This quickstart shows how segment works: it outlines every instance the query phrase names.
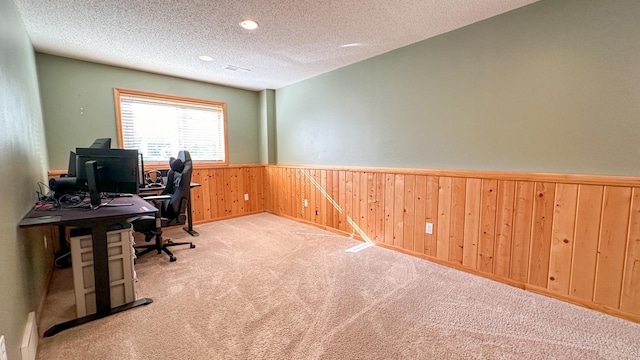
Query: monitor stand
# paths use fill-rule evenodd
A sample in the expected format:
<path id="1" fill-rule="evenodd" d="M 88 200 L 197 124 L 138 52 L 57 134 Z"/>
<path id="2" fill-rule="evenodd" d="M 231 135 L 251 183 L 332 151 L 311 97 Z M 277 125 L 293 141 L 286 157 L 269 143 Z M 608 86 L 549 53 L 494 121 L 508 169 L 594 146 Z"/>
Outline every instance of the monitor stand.
<path id="1" fill-rule="evenodd" d="M 93 161 L 87 161 L 85 164 L 87 179 L 87 184 L 89 192 L 90 200 L 92 206 L 97 206 L 101 204 L 100 192 L 99 192 L 97 184 L 98 169 L 96 161 L 92 160 Z"/>

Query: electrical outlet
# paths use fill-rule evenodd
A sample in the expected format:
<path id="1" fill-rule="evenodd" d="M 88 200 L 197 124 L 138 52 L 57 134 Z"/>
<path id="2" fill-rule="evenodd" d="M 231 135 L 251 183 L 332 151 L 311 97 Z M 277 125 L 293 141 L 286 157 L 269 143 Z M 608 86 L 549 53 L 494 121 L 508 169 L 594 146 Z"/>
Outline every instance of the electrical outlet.
<path id="1" fill-rule="evenodd" d="M 426 224 L 425 230 L 427 234 L 433 234 L 433 224 L 428 222 Z"/>
<path id="2" fill-rule="evenodd" d="M 249 194 L 244 194 L 244 200 L 247 201 L 249 200 Z"/>
<path id="3" fill-rule="evenodd" d="M 8 357 L 6 348 L 5 339 L 4 335 L 2 336 L 0 336 L 0 360 L 8 360 Z"/>
<path id="4" fill-rule="evenodd" d="M 308 200 L 306 199 L 304 199 L 304 207 L 308 207 Z"/>

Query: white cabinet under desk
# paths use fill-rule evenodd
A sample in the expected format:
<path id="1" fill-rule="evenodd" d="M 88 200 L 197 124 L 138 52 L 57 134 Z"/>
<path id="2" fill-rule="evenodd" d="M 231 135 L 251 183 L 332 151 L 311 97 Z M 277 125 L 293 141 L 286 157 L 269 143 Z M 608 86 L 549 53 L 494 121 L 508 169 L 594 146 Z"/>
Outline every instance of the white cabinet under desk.
<path id="1" fill-rule="evenodd" d="M 107 232 L 107 236 L 110 289 L 111 307 L 114 308 L 136 300 L 135 291 L 135 281 L 133 239 L 131 228 Z M 96 313 L 92 238 L 91 235 L 81 235 L 70 238 L 71 252 L 77 315 L 81 317 Z"/>

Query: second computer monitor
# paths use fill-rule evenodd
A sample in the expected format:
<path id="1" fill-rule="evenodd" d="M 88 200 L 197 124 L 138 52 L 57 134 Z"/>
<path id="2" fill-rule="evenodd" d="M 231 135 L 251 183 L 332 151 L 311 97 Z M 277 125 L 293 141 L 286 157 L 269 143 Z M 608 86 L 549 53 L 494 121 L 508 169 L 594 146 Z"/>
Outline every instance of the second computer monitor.
<path id="1" fill-rule="evenodd" d="M 111 138 L 98 138 L 91 144 L 90 148 L 101 149 L 110 149 L 111 147 Z"/>

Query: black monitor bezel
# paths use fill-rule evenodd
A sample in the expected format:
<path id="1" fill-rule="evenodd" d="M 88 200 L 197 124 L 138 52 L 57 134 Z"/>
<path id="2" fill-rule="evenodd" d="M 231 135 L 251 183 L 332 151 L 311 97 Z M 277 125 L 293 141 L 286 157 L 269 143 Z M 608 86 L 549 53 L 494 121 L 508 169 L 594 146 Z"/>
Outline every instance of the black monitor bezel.
<path id="1" fill-rule="evenodd" d="M 116 149 L 88 148 L 76 148 L 76 172 L 77 184 L 86 188 L 90 175 L 87 171 L 86 163 L 89 161 L 96 161 L 98 169 L 96 179 L 97 190 L 102 193 L 126 193 L 137 194 L 139 187 L 139 173 L 138 150 Z"/>

